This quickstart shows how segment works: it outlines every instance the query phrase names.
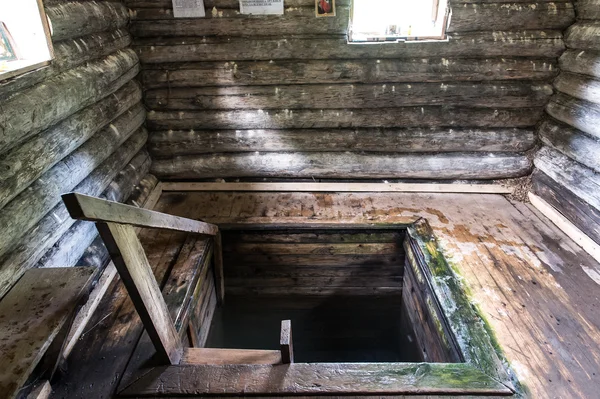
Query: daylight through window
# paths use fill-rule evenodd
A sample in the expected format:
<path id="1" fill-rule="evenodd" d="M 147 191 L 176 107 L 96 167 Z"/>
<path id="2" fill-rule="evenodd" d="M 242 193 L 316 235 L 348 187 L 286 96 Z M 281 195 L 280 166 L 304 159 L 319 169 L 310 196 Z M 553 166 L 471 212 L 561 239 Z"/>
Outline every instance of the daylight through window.
<path id="1" fill-rule="evenodd" d="M 353 7 L 350 40 L 355 42 L 374 41 L 421 40 L 439 40 L 444 38 L 448 15 L 447 0 L 353 0 Z"/>
<path id="2" fill-rule="evenodd" d="M 52 58 L 51 46 L 48 39 L 49 33 L 42 6 L 38 0 L 0 0 L 0 80 L 8 78 L 33 69 L 43 65 Z"/>

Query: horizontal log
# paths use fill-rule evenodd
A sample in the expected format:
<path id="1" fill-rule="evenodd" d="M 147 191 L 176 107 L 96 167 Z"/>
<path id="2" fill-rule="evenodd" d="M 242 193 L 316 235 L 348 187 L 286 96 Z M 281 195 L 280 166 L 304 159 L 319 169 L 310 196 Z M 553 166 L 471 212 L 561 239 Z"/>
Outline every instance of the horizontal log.
<path id="1" fill-rule="evenodd" d="M 18 76 L 12 79 L 4 80 L 0 83 L 0 99 L 7 98 L 11 95 L 41 82 L 67 70 L 108 55 L 129 46 L 133 39 L 126 29 L 119 29 L 114 31 L 97 33 L 75 39 L 69 39 L 53 43 L 54 57 L 50 65 Z"/>
<path id="2" fill-rule="evenodd" d="M 42 255 L 76 222 L 70 218 L 64 204 L 59 203 L 34 226 L 23 234 L 21 239 L 15 248 L 0 259 L 0 297 L 2 297 L 6 292 L 22 274 L 26 270 L 34 266 Z M 145 130 L 140 130 L 122 145 L 84 180 L 72 190 L 89 195 L 100 195 L 115 177 L 144 145 L 147 139 L 147 134 Z"/>
<path id="3" fill-rule="evenodd" d="M 576 4 L 577 16 L 579 20 L 600 20 L 600 0 L 578 0 Z"/>
<path id="4" fill-rule="evenodd" d="M 80 147 L 43 174 L 24 191 L 19 194 L 3 208 L 0 214 L 0 225 L 5 226 L 0 232 L 0 256 L 6 253 L 14 246 L 26 231 L 33 226 L 60 201 L 60 194 L 69 191 L 75 187 L 106 159 L 143 124 L 145 112 L 142 108 L 135 113 L 126 113 L 119 117 L 110 125 L 97 133 Z"/>
<path id="5" fill-rule="evenodd" d="M 600 52 L 589 51 L 585 50 L 575 50 L 569 49 L 563 53 L 559 60 L 560 69 L 563 71 L 575 73 L 600 78 Z"/>
<path id="6" fill-rule="evenodd" d="M 294 152 L 332 152 L 355 151 L 411 153 L 412 152 L 463 152 L 467 151 L 486 152 L 519 152 L 528 150 L 534 146 L 536 139 L 533 129 L 353 129 L 296 129 L 292 130 L 218 130 L 190 131 L 167 131 L 151 132 L 147 148 L 156 159 L 184 155 L 230 152 Z"/>
<path id="7" fill-rule="evenodd" d="M 357 178 L 461 179 L 497 179 L 522 176 L 530 172 L 531 163 L 525 156 L 501 154 L 452 154 L 430 155 L 385 155 L 346 153 L 280 153 L 258 154 L 222 154 L 209 156 L 179 157 L 168 160 L 156 160 L 152 166 L 152 173 L 165 180 L 238 177 L 307 178 L 342 178 L 346 179 Z"/>
<path id="8" fill-rule="evenodd" d="M 576 129 L 564 124 L 549 119 L 543 121 L 539 128 L 538 132 L 543 143 L 559 151 L 570 158 L 600 173 L 600 140 L 592 137 Z"/>
<path id="9" fill-rule="evenodd" d="M 102 268 L 107 264 L 110 258 L 107 250 L 101 238 L 97 235 L 91 244 L 84 251 L 80 258 L 76 263 L 76 266 L 90 266 Z M 158 183 L 158 179 L 153 175 L 147 174 L 135 187 L 132 193 L 125 203 L 139 207 L 143 207 L 149 199 L 150 194 L 154 189 Z M 118 200 L 117 196 L 107 195 L 107 198 L 116 201 Z"/>
<path id="10" fill-rule="evenodd" d="M 269 129 L 314 128 L 407 127 L 463 127 L 467 126 L 480 127 L 526 127 L 535 126 L 542 114 L 542 108 L 500 109 L 489 109 L 442 107 L 405 107 L 399 108 L 341 110 L 291 110 L 265 111 L 259 110 L 174 112 L 150 111 L 147 118 L 147 125 L 151 130 L 216 129 Z"/>
<path id="11" fill-rule="evenodd" d="M 0 209 L 2 207 L 54 165 L 81 145 L 103 127 L 129 109 L 129 112 L 141 118 L 145 118 L 145 112 L 141 104 L 131 109 L 141 98 L 141 90 L 138 84 L 134 82 L 130 82 L 111 95 L 75 114 L 35 136 L 21 145 L 15 147 L 8 151 L 0 161 Z"/>
<path id="12" fill-rule="evenodd" d="M 199 38 L 192 37 L 168 39 L 137 39 L 133 45 L 144 63 L 162 63 L 177 60 L 181 62 L 206 61 L 256 60 L 305 59 L 344 59 L 442 57 L 486 58 L 491 57 L 558 57 L 564 49 L 561 31 L 552 30 L 544 31 L 530 30 L 515 32 L 504 32 L 500 31 L 453 34 L 448 41 L 436 42 L 364 43 L 348 44 L 345 38 L 266 38 L 262 39 L 226 38 Z"/>
<path id="13" fill-rule="evenodd" d="M 460 32 L 473 31 L 522 29 L 526 27 L 530 29 L 564 29 L 570 26 L 575 20 L 575 11 L 572 3 L 562 2 L 558 3 L 550 2 L 518 3 L 482 3 L 457 5 L 452 8 L 452 14 L 447 32 Z"/>
<path id="14" fill-rule="evenodd" d="M 436 105 L 507 108 L 524 107 L 532 107 L 546 103 L 553 92 L 552 85 L 526 82 L 494 82 L 488 83 L 453 82 L 445 83 L 380 84 L 376 85 L 365 84 L 353 85 L 346 84 L 332 85 L 245 86 L 196 88 L 190 89 L 159 89 L 147 91 L 145 95 L 145 103 L 150 109 L 159 110 L 232 109 L 324 109 L 387 108 L 407 106 Z"/>
<path id="15" fill-rule="evenodd" d="M 167 8 L 172 5 L 172 0 L 125 0 L 124 2 L 128 7 L 133 9 L 144 8 Z M 489 3 L 531 3 L 533 0 L 449 0 L 450 5 L 478 3 L 476 4 Z M 239 0 L 204 0 L 205 7 L 212 9 L 213 7 L 233 9 L 239 8 Z M 315 4 L 313 0 L 285 0 L 284 7 L 308 7 Z M 350 5 L 352 0 L 336 0 L 336 5 Z M 537 3 L 547 2 L 546 1 L 555 3 L 564 2 L 567 0 L 538 0 Z M 70 1 L 72 0 L 45 0 L 45 3 L 57 3 Z M 82 0 L 85 1 L 92 1 L 90 0 Z"/>
<path id="16" fill-rule="evenodd" d="M 402 246 L 397 243 L 297 243 L 293 245 L 278 243 L 248 243 L 228 242 L 222 248 L 228 253 L 234 253 L 238 256 L 243 256 L 244 254 L 283 255 L 329 255 L 333 256 L 340 255 L 391 255 L 403 253 Z"/>
<path id="17" fill-rule="evenodd" d="M 589 77 L 563 71 L 554 81 L 554 85 L 557 90 L 572 97 L 598 104 L 600 104 L 600 80 L 596 80 Z"/>
<path id="18" fill-rule="evenodd" d="M 568 29 L 565 34 L 565 43 L 567 47 L 571 49 L 592 50 L 600 50 L 600 22 L 577 22 Z"/>
<path id="19" fill-rule="evenodd" d="M 554 78 L 558 72 L 557 63 L 551 59 L 469 59 L 419 58 L 420 59 L 380 60 L 347 60 L 265 61 L 214 62 L 154 64 L 146 65 L 141 74 L 145 89 L 210 86 L 269 85 L 347 83 L 380 83 L 470 81 L 511 80 L 544 80 Z"/>
<path id="20" fill-rule="evenodd" d="M 600 105 L 570 97 L 569 95 L 559 94 L 553 97 L 546 107 L 546 111 L 554 118 L 597 138 L 600 138 Z"/>
<path id="21" fill-rule="evenodd" d="M 157 8 L 164 9 L 172 7 L 172 0 L 127 0 L 123 2 L 131 9 L 146 8 Z M 204 0 L 203 2 L 205 7 L 210 10 L 214 7 L 218 7 L 218 9 L 239 9 L 240 5 L 238 0 Z M 313 0 L 285 0 L 284 5 L 285 8 L 296 7 L 308 7 L 316 5 Z M 336 6 L 348 6 L 351 4 L 351 0 L 336 0 Z M 67 1 L 65 0 L 49 0 L 52 1 Z"/>
<path id="22" fill-rule="evenodd" d="M 175 19 L 172 14 L 172 7 L 161 10 L 152 9 L 142 12 L 134 10 L 132 14 L 131 32 L 136 37 L 142 38 L 147 37 L 207 36 L 248 37 L 263 35 L 267 32 L 274 31 L 281 35 L 345 35 L 348 30 L 348 22 L 350 18 L 350 6 L 336 6 L 336 18 L 315 18 L 315 8 L 313 3 L 313 7 L 287 7 L 283 15 L 243 15 L 236 9 L 206 9 L 206 18 L 192 19 Z"/>
<path id="23" fill-rule="evenodd" d="M 63 120 L 74 113 L 96 102 L 117 90 L 132 79 L 139 71 L 139 65 L 137 57 L 132 50 L 124 50 L 97 61 L 75 68 L 31 88 L 16 94 L 4 101 L 0 110 L 0 154 L 49 127 Z"/>
<path id="24" fill-rule="evenodd" d="M 237 243 L 284 243 L 288 244 L 307 243 L 386 243 L 401 242 L 404 237 L 401 232 L 393 231 L 364 231 L 358 232 L 347 231 L 342 233 L 327 231 L 299 232 L 301 233 L 275 232 L 270 232 L 226 231 L 223 232 L 223 241 Z"/>
<path id="25" fill-rule="evenodd" d="M 347 34 L 350 17 L 350 7 L 337 5 L 335 18 L 315 18 L 315 9 L 314 4 L 308 7 L 286 7 L 283 16 L 257 16 L 240 14 L 238 9 L 206 8 L 206 18 L 198 19 L 174 19 L 171 7 L 160 9 L 155 8 L 133 9 L 131 31 L 137 37 L 215 36 L 259 36 L 273 29 L 282 35 L 323 34 Z M 575 13 L 572 3 L 559 3 L 469 4 L 453 7 L 451 22 L 447 32 L 456 32 L 521 29 L 525 26 L 529 29 L 565 29 L 575 21 Z"/>
<path id="26" fill-rule="evenodd" d="M 121 2 L 97 2 L 71 2 L 54 6 L 46 6 L 45 11 L 51 23 L 52 29 L 52 39 L 56 41 L 84 36 L 93 33 L 118 29 L 126 25 L 129 19 L 129 14 L 127 9 Z"/>
<path id="27" fill-rule="evenodd" d="M 548 147 L 543 147 L 536 155 L 534 162 L 536 167 L 554 180 L 560 182 L 562 186 L 597 210 L 600 210 L 600 174 L 596 173 L 592 170 L 576 162 L 559 152 Z"/>
<path id="28" fill-rule="evenodd" d="M 536 170 L 532 176 L 533 188 L 533 192 L 555 208 L 570 221 L 597 243 L 600 243 L 600 211 L 593 208 L 566 189 L 559 183 L 555 181 L 541 171 Z"/>
<path id="29" fill-rule="evenodd" d="M 182 357 L 181 364 L 192 365 L 222 365 L 245 364 L 258 364 L 263 365 L 278 364 L 282 364 L 282 353 L 278 350 L 263 350 L 241 349 L 226 349 L 204 348 L 186 348 Z"/>
<path id="30" fill-rule="evenodd" d="M 72 226 L 67 231 L 44 255 L 38 262 L 36 267 L 59 267 L 74 266 L 81 257 L 87 248 L 93 241 L 97 237 L 98 233 L 94 224 L 82 221 L 78 221 Z M 127 165 L 117 176 L 104 192 L 99 197 L 113 201 L 121 202 L 128 198 L 131 194 L 135 186 L 148 172 L 150 168 L 151 160 L 146 150 L 141 150 Z"/>

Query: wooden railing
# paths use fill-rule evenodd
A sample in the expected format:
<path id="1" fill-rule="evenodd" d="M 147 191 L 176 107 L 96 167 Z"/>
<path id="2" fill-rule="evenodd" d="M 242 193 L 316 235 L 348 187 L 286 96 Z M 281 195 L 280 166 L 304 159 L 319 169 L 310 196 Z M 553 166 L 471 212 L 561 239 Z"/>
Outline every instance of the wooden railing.
<path id="1" fill-rule="evenodd" d="M 70 214 L 75 219 L 96 222 L 96 226 L 105 244 L 118 272 L 156 350 L 159 361 L 165 364 L 270 364 L 293 363 L 293 355 L 291 333 L 291 322 L 287 320 L 282 322 L 280 345 L 280 351 L 266 350 L 184 348 L 145 253 L 133 226 L 166 229 L 214 237 L 215 286 L 219 304 L 224 302 L 224 286 L 223 263 L 221 235 L 218 226 L 209 223 L 175 216 L 74 193 L 61 196 Z"/>

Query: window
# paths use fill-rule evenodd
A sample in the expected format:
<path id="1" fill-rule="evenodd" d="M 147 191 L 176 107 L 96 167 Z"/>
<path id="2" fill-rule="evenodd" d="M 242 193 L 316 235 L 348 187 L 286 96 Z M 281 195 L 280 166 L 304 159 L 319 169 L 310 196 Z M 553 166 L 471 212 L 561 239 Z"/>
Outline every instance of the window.
<path id="1" fill-rule="evenodd" d="M 351 21 L 350 41 L 356 42 L 375 41 L 424 40 L 439 40 L 444 38 L 448 15 L 448 0 L 354 0 Z"/>
<path id="2" fill-rule="evenodd" d="M 46 17 L 40 0 L 0 0 L 0 80 L 15 76 L 47 64 L 52 57 L 52 50 L 49 38 L 50 34 Z"/>

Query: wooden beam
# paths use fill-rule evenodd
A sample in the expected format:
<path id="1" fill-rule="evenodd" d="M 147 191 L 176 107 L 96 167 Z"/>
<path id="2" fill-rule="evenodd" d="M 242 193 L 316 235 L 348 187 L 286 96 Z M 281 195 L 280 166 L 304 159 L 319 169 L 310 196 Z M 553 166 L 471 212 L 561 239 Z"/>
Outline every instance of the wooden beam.
<path id="1" fill-rule="evenodd" d="M 470 364 L 462 363 L 445 364 L 441 363 L 424 364 L 412 363 L 377 363 L 315 364 L 296 363 L 289 365 L 228 365 L 224 366 L 206 365 L 185 365 L 154 368 L 119 393 L 124 396 L 143 397 L 143 396 L 192 397 L 219 395 L 230 396 L 274 396 L 297 395 L 301 396 L 328 395 L 395 395 L 410 394 L 425 395 L 429 394 L 482 395 L 510 395 L 514 392 Z M 190 352 L 199 350 L 194 347 Z"/>
<path id="2" fill-rule="evenodd" d="M 551 205 L 541 198 L 533 193 L 529 192 L 529 198 L 533 206 L 551 221 L 570 238 L 574 241 L 590 255 L 600 263 L 600 246 L 570 221 Z"/>
<path id="3" fill-rule="evenodd" d="M 236 349 L 195 348 L 185 348 L 181 363 L 183 365 L 267 365 L 282 364 L 281 352 L 276 350 L 258 350 Z"/>
<path id="4" fill-rule="evenodd" d="M 281 358 L 283 364 L 289 364 L 294 363 L 294 359 L 292 337 L 291 320 L 282 320 L 281 324 L 280 343 Z"/>
<path id="5" fill-rule="evenodd" d="M 420 192 L 443 193 L 475 193 L 498 194 L 512 194 L 512 189 L 504 186 L 493 184 L 449 184 L 393 183 L 199 183 L 177 182 L 162 182 L 162 191 L 241 191 L 264 192 Z"/>
<path id="6" fill-rule="evenodd" d="M 84 220 L 100 222 L 110 222 L 133 225 L 142 227 L 159 228 L 215 236 L 218 231 L 218 226 L 202 222 L 161 213 L 135 207 L 84 195 L 76 193 L 69 193 L 62 196 L 64 202 L 72 218 L 80 220 Z"/>
<path id="7" fill-rule="evenodd" d="M 214 247 L 214 275 L 216 292 L 218 304 L 220 306 L 224 303 L 225 291 L 225 280 L 224 276 L 223 255 L 223 250 L 221 233 L 218 231 L 214 239 L 215 246 Z"/>
<path id="8" fill-rule="evenodd" d="M 182 355 L 182 344 L 159 287 L 143 249 L 133 227 L 114 223 L 97 223 L 97 227 L 104 242 L 138 313 L 154 345 L 160 360 L 167 364 L 178 364 Z"/>

